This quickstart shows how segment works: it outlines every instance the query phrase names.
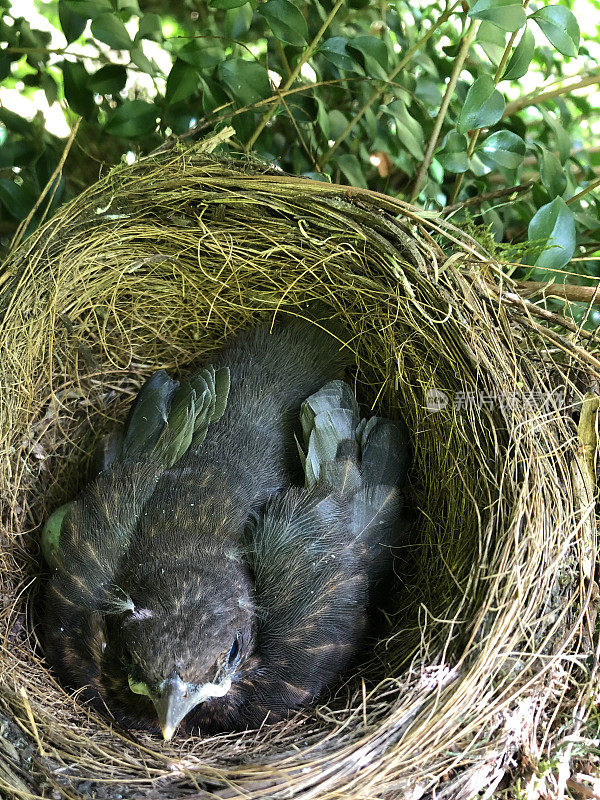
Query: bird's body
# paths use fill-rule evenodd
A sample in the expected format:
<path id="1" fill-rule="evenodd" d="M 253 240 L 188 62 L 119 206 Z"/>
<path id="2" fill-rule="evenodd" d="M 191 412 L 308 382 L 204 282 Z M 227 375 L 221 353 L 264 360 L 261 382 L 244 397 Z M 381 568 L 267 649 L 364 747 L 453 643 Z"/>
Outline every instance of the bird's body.
<path id="1" fill-rule="evenodd" d="M 138 398 L 118 457 L 112 456 L 64 518 L 47 597 L 46 652 L 62 678 L 73 686 L 84 686 L 91 701 L 108 707 L 127 726 L 157 727 L 157 715 L 169 737 L 185 716 L 187 727 L 208 730 L 238 729 L 277 719 L 314 699 L 355 652 L 363 627 L 370 583 L 390 560 L 373 534 L 389 546 L 396 538 L 401 468 L 390 471 L 389 499 L 376 503 L 385 510 L 375 525 L 368 509 L 373 493 L 358 466 L 360 455 L 369 457 L 369 447 L 347 446 L 358 424 L 356 403 L 350 413 L 352 424 L 340 435 L 341 450 L 328 455 L 309 445 L 321 428 L 311 420 L 303 425 L 308 464 L 327 464 L 320 475 L 311 474 L 304 489 L 294 485 L 302 474 L 294 439 L 302 402 L 342 374 L 349 358 L 330 334 L 309 323 L 289 322 L 271 333 L 260 327 L 239 337 L 216 358 L 203 395 L 202 412 L 190 417 L 188 395 L 178 404 L 181 390 L 162 372 Z M 185 417 L 189 435 L 177 438 L 179 421 Z M 222 386 L 227 369 L 229 394 Z M 340 480 L 341 468 L 352 480 Z"/>

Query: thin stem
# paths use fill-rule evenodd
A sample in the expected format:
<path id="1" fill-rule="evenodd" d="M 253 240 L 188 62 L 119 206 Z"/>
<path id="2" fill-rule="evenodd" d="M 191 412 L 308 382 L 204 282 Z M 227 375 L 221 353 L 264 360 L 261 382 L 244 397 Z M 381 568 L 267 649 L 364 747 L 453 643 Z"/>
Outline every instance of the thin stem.
<path id="1" fill-rule="evenodd" d="M 294 69 L 281 89 L 282 93 L 289 89 L 300 73 L 302 67 L 312 56 L 315 50 L 318 46 L 323 35 L 340 8 L 343 4 L 345 0 L 337 0 L 334 6 L 312 41 L 304 51 L 300 57 Z M 263 130 L 275 113 L 279 106 L 279 102 L 276 102 L 265 114 L 251 137 L 247 143 L 245 149 L 247 153 L 252 149 L 257 139 Z"/>
<path id="2" fill-rule="evenodd" d="M 515 186 L 503 188 L 498 190 L 486 192 L 470 198 L 462 202 L 451 204 L 445 207 L 442 212 L 445 216 L 457 210 L 473 206 L 478 206 L 488 201 L 497 199 L 508 196 L 522 194 L 530 190 L 534 184 L 534 181 L 529 181 Z"/>
<path id="3" fill-rule="evenodd" d="M 565 202 L 568 204 L 578 201 L 582 197 L 600 185 L 600 177 L 591 182 L 590 184 Z"/>
<path id="4" fill-rule="evenodd" d="M 439 28 L 443 24 L 447 21 L 458 5 L 461 5 L 462 0 L 457 0 L 447 9 L 421 39 L 420 39 L 409 49 L 401 60 L 390 73 L 381 87 L 376 90 L 367 100 L 358 112 L 348 124 L 339 136 L 322 157 L 320 161 L 320 166 L 322 170 L 325 166 L 333 153 L 342 141 L 344 141 L 370 107 L 383 93 L 399 72 L 403 69 L 413 56 L 429 39 Z"/>
<path id="5" fill-rule="evenodd" d="M 576 82 L 534 95 L 525 96 L 507 104 L 504 112 L 503 117 L 508 117 L 529 106 L 538 105 L 546 101 L 588 86 L 600 84 L 600 74 L 596 72 L 592 74 L 585 75 Z M 573 76 L 570 80 L 579 76 Z"/>
<path id="6" fill-rule="evenodd" d="M 78 117 L 71 131 L 60 159 L 56 167 L 34 205 L 27 216 L 19 225 L 11 242 L 10 247 L 11 250 L 20 243 L 31 220 L 56 180 L 61 175 L 63 167 L 76 135 L 81 123 L 81 117 Z M 57 182 L 54 186 L 52 195 L 46 209 L 47 212 L 57 187 Z"/>
<path id="7" fill-rule="evenodd" d="M 520 291 L 524 291 L 531 295 L 540 295 L 544 297 L 552 296 L 571 301 L 576 302 L 588 303 L 597 305 L 600 304 L 599 286 L 584 286 L 568 284 L 548 282 L 528 281 L 519 281 L 516 286 Z"/>
<path id="8" fill-rule="evenodd" d="M 427 147 L 424 157 L 416 177 L 410 203 L 414 203 L 422 188 L 437 144 L 442 126 L 459 76 L 469 51 L 471 44 L 479 26 L 479 22 L 474 20 L 470 25 L 461 43 L 460 49 L 455 61 L 452 73 L 443 98 Z"/>
<path id="9" fill-rule="evenodd" d="M 517 30 L 512 33 L 506 46 L 494 76 L 494 84 L 497 86 L 501 79 L 510 56 L 514 43 L 519 31 Z M 481 129 L 476 129 L 471 134 L 467 154 L 469 160 L 472 156 L 481 131 Z M 451 198 L 451 204 L 455 203 L 464 178 L 464 172 L 457 175 Z M 529 0 L 525 0 L 523 7 L 527 8 Z"/>

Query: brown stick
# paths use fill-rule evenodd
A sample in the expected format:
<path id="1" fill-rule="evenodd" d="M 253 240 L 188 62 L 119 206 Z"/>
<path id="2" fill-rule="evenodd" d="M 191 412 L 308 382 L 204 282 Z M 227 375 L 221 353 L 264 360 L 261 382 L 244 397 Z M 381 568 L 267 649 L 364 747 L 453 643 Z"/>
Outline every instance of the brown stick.
<path id="1" fill-rule="evenodd" d="M 520 194 L 529 191 L 534 184 L 534 181 L 528 181 L 519 185 L 505 188 L 480 194 L 470 198 L 462 202 L 452 204 L 445 207 L 442 211 L 443 214 L 447 214 L 456 210 L 476 205 L 480 205 L 488 200 L 492 200 L 507 196 Z"/>
<path id="2" fill-rule="evenodd" d="M 596 73 L 591 75 L 587 75 L 581 78 L 576 82 L 572 82 L 557 88 L 535 95 L 524 96 L 506 105 L 503 118 L 510 116 L 526 107 L 534 105 L 538 105 L 546 101 L 588 86 L 600 84 L 600 75 Z"/>
<path id="3" fill-rule="evenodd" d="M 552 296 L 574 302 L 579 302 L 594 305 L 600 305 L 600 283 L 596 286 L 583 286 L 560 283 L 552 283 L 537 281 L 521 281 L 516 283 L 516 288 L 521 291 L 531 294 L 539 294 L 544 297 L 548 297 Z"/>

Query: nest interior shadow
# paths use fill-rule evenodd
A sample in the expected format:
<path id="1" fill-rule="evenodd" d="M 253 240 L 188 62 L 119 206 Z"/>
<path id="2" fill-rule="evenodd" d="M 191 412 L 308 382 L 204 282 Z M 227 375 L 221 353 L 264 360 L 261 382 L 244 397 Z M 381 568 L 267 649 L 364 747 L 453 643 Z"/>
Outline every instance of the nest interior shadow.
<path id="1" fill-rule="evenodd" d="M 580 681 L 572 654 L 586 648 L 584 617 L 589 599 L 590 556 L 595 534 L 589 489 L 569 402 L 579 397 L 574 376 L 595 366 L 547 341 L 524 304 L 507 302 L 499 269 L 475 241 L 457 229 L 389 197 L 276 174 L 256 165 L 220 161 L 205 154 L 202 146 L 119 167 L 64 208 L 13 252 L 0 276 L 2 558 L 2 639 L 0 685 L 4 731 L 0 739 L 0 789 L 37 796 L 100 797 L 330 797 L 421 796 L 437 787 L 437 797 L 467 797 L 500 783 L 515 753 L 546 736 L 558 712 L 568 715 L 578 702 L 556 686 Z M 314 299 L 332 308 L 351 333 L 357 364 L 355 388 L 363 408 L 406 419 L 414 446 L 410 493 L 417 520 L 403 554 L 386 628 L 371 657 L 316 707 L 258 732 L 164 743 L 146 734 L 124 735 L 58 685 L 46 668 L 33 614 L 43 580 L 38 543 L 39 527 L 47 514 L 81 490 L 94 441 L 123 417 L 142 380 L 159 366 L 177 374 L 209 358 L 229 335 L 285 308 L 301 314 Z"/>

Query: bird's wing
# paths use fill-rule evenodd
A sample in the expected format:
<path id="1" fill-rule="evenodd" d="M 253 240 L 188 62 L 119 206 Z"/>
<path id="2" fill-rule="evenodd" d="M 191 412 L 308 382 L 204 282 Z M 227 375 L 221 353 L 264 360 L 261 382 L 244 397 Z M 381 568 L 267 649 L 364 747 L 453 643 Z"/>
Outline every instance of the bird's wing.
<path id="1" fill-rule="evenodd" d="M 300 418 L 303 434 L 305 455 L 301 456 L 305 472 L 307 489 L 317 485 L 344 493 L 360 488 L 361 480 L 358 465 L 359 451 L 355 433 L 359 420 L 358 406 L 350 388 L 346 383 L 338 380 L 327 384 L 305 401 L 301 407 Z"/>
<path id="2" fill-rule="evenodd" d="M 150 469 L 147 462 L 115 463 L 89 485 L 77 501 L 69 505 L 60 521 L 59 541 L 48 560 L 53 570 L 47 589 L 44 626 L 46 655 L 64 681 L 74 686 L 91 685 L 88 697 L 97 696 L 101 693 L 99 681 L 102 652 L 105 645 L 104 622 L 106 616 L 133 609 L 133 602 L 117 579 L 121 561 L 130 548 L 136 527 L 155 486 L 156 470 Z"/>
<path id="3" fill-rule="evenodd" d="M 187 381 L 180 384 L 170 378 L 164 370 L 159 370 L 148 379 L 138 394 L 122 431 L 116 430 L 101 439 L 94 454 L 91 472 L 92 480 L 113 468 L 120 475 L 119 465 L 125 463 L 132 464 L 147 462 L 148 466 L 140 469 L 153 472 L 154 464 L 166 470 L 179 460 L 190 447 L 199 447 L 203 441 L 210 423 L 215 422 L 224 414 L 229 390 L 229 371 L 226 367 L 216 370 L 211 365 L 196 373 Z M 62 526 L 74 503 L 69 503 L 58 508 L 46 522 L 41 535 L 42 552 L 49 566 L 55 567 L 59 556 Z M 110 536 L 102 529 L 103 541 L 110 542 Z M 117 496 L 123 495 L 124 487 L 115 487 Z M 109 505 L 113 499 L 107 498 Z"/>
<path id="4" fill-rule="evenodd" d="M 357 438 L 361 453 L 361 470 L 366 484 L 402 487 L 405 481 L 410 459 L 410 449 L 407 428 L 401 420 L 390 420 L 372 416 L 368 421 L 363 419 L 357 429 Z"/>
<path id="5" fill-rule="evenodd" d="M 343 501 L 315 490 L 293 488 L 272 498 L 261 517 L 248 528 L 248 559 L 254 574 L 258 621 L 257 648 L 258 666 L 246 680 L 247 687 L 246 712 L 261 715 L 266 708 L 273 719 L 310 702 L 340 673 L 356 651 L 364 629 L 367 586 L 356 548 L 352 546 L 348 510 Z M 256 719 L 248 719 L 248 724 L 256 724 Z"/>
<path id="6" fill-rule="evenodd" d="M 145 457 L 151 457 L 161 462 L 166 469 L 180 459 L 190 447 L 200 447 L 205 437 L 209 424 L 218 420 L 224 414 L 230 387 L 228 367 L 216 370 L 211 365 L 195 373 L 190 379 L 181 384 L 170 379 L 164 371 L 158 371 L 146 382 L 139 395 L 126 426 L 123 442 L 121 460 L 139 459 Z"/>

